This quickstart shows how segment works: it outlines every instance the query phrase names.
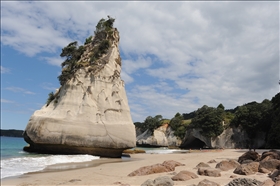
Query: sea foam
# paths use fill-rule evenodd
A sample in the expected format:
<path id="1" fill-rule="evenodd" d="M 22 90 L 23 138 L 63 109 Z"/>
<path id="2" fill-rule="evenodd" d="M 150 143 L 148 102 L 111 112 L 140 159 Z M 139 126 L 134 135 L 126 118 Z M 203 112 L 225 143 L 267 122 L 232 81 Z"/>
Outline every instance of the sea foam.
<path id="1" fill-rule="evenodd" d="M 40 171 L 46 168 L 47 166 L 56 164 L 61 163 L 81 162 L 85 162 L 94 160 L 99 158 L 98 156 L 86 155 L 45 155 L 47 156 L 35 157 L 25 157 L 13 158 L 1 160 L 1 179 L 6 177 L 17 176 L 30 172 Z"/>

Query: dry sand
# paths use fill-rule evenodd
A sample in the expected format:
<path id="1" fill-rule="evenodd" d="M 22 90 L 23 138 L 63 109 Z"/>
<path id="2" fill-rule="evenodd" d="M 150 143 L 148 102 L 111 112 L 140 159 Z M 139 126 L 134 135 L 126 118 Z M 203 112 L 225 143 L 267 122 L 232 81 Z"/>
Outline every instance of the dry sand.
<path id="1" fill-rule="evenodd" d="M 33 185 L 102 185 L 126 186 L 140 185 L 148 179 L 154 179 L 161 176 L 166 176 L 173 177 L 172 173 L 176 172 L 177 173 L 182 170 L 186 170 L 197 173 L 196 165 L 201 162 L 207 163 L 208 161 L 213 159 L 217 162 L 230 159 L 237 159 L 247 150 L 240 150 L 229 149 L 225 150 L 211 150 L 193 151 L 190 153 L 157 154 L 132 154 L 130 159 L 105 159 L 95 160 L 91 162 L 85 163 L 66 164 L 51 166 L 46 170 L 41 172 L 30 173 L 17 177 L 1 179 L 1 185 L 18 185 L 22 186 Z M 143 166 L 146 166 L 158 163 L 162 163 L 166 160 L 174 160 L 186 165 L 184 166 L 177 166 L 174 172 L 150 174 L 152 175 L 128 177 L 127 175 L 133 171 Z M 266 174 L 257 173 L 249 176 L 243 176 L 234 174 L 232 170 L 221 172 L 222 176 L 218 177 L 199 176 L 199 178 L 186 181 L 175 181 L 173 185 L 183 185 L 187 186 L 192 184 L 196 184 L 204 179 L 210 180 L 220 184 L 221 185 L 225 185 L 232 180 L 231 175 L 235 175 L 238 177 L 247 177 L 263 181 L 269 178 Z M 210 167 L 215 167 L 217 163 L 210 163 Z M 262 151 L 256 151 L 260 153 Z"/>

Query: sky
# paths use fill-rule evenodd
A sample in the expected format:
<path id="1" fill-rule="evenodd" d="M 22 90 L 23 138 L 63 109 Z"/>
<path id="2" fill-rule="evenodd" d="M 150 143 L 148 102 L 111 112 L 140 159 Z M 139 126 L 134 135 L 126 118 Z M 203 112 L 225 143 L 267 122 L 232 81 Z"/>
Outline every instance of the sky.
<path id="1" fill-rule="evenodd" d="M 216 2 L 188 1 L 171 2 L 165 1 L 147 2 L 120 2 L 63 1 L 59 2 L 49 1 L 1 1 L 1 129 L 19 129 L 24 130 L 31 115 L 45 104 L 49 93 L 56 90 L 60 85 L 57 77 L 61 71 L 61 64 L 64 59 L 60 57 L 61 50 L 71 42 L 78 41 L 79 46 L 83 44 L 86 38 L 94 34 L 95 26 L 101 18 L 105 18 L 109 15 L 116 19 L 114 25 L 120 32 L 120 53 L 122 60 L 122 68 L 121 77 L 125 82 L 125 87 L 133 122 L 143 122 L 146 117 L 160 115 L 170 120 L 177 113 L 189 113 L 205 105 L 216 108 L 221 102 L 227 110 L 243 104 L 254 101 L 261 102 L 265 99 L 270 99 L 279 92 L 279 2 L 271 2 L 249 1 L 245 2 L 223 1 Z"/>

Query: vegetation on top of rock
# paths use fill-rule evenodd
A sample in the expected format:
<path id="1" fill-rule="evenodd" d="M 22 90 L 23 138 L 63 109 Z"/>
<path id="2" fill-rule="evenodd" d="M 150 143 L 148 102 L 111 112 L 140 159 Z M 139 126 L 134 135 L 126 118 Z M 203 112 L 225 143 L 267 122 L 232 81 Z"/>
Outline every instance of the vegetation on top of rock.
<path id="1" fill-rule="evenodd" d="M 147 117 L 143 123 L 139 122 L 134 123 L 136 127 L 140 128 L 142 132 L 146 131 L 147 129 L 151 131 L 155 131 L 154 130 L 162 125 L 164 120 L 163 119 L 161 115 L 156 115 L 155 117 L 149 116 Z"/>
<path id="2" fill-rule="evenodd" d="M 112 43 L 114 30 L 113 24 L 115 20 L 109 16 L 107 20 L 102 18 L 98 23 L 94 32 L 95 36 L 94 37 L 90 36 L 86 39 L 84 45 L 79 46 L 77 41 L 72 42 L 62 49 L 60 56 L 65 58 L 61 65 L 62 69 L 61 73 L 58 77 L 59 82 L 62 86 L 69 80 L 74 77 L 75 72 L 79 69 L 83 67 L 92 66 L 94 70 L 98 64 L 98 62 L 108 51 Z M 82 56 L 85 52 L 85 51 L 89 52 L 90 60 L 83 60 Z M 49 94 L 49 98 L 48 98 L 46 106 L 48 106 L 55 97 L 52 93 L 52 95 Z M 101 62 L 104 64 L 104 61 Z"/>
<path id="3" fill-rule="evenodd" d="M 55 98 L 54 94 L 55 93 L 51 92 L 47 95 L 49 96 L 47 100 L 46 105 L 47 107 Z"/>
<path id="4" fill-rule="evenodd" d="M 196 113 L 195 117 L 193 118 L 191 122 L 190 127 L 194 128 L 198 128 L 202 129 L 201 134 L 207 137 L 215 137 L 219 135 L 223 132 L 224 129 L 223 124 L 223 117 L 224 111 L 222 108 L 218 107 L 219 108 L 209 107 L 205 105 L 204 106 L 197 110 Z"/>
<path id="5" fill-rule="evenodd" d="M 92 36 L 89 36 L 85 41 L 84 45 L 86 45 L 90 43 L 91 43 L 92 39 Z"/>
<path id="6" fill-rule="evenodd" d="M 108 15 L 108 19 L 106 20 L 102 18 L 98 23 L 94 32 L 95 36 L 92 40 L 92 36 L 88 37 L 85 41 L 84 45 L 83 45 L 79 46 L 78 45 L 77 41 L 72 42 L 62 49 L 60 56 L 66 58 L 64 62 L 61 64 L 62 70 L 62 72 L 60 76 L 58 76 L 61 85 L 64 85 L 68 80 L 72 78 L 74 74 L 79 68 L 92 65 L 96 65 L 98 63 L 96 63 L 103 55 L 107 53 L 109 48 L 111 45 L 111 41 L 113 38 L 112 33 L 113 35 L 113 28 L 114 30 L 113 24 L 115 20 L 109 16 Z M 90 58 L 90 62 L 79 62 L 83 53 L 86 51 L 85 45 L 87 45 L 91 44 Z"/>
<path id="7" fill-rule="evenodd" d="M 183 139 L 185 135 L 185 133 L 189 123 L 184 121 L 184 117 L 180 113 L 176 113 L 174 117 L 170 120 L 169 126 L 170 126 L 173 131 L 174 129 L 174 135 L 180 138 L 181 139 Z"/>
<path id="8" fill-rule="evenodd" d="M 279 93 L 273 97 L 271 101 L 272 104 L 270 112 L 271 122 L 270 129 L 268 130 L 267 137 L 267 142 L 266 147 L 269 148 L 279 149 L 280 147 L 280 109 L 280 93 Z"/>
<path id="9" fill-rule="evenodd" d="M 72 78 L 74 74 L 77 70 L 78 68 L 77 63 L 81 57 L 81 56 L 84 52 L 85 51 L 84 46 L 79 46 L 78 48 L 77 41 L 74 42 L 72 42 L 62 49 L 62 53 L 59 55 L 62 57 L 66 57 L 65 61 L 61 63 L 62 70 L 62 74 L 59 76 L 58 77 L 59 80 L 61 85 L 65 84 L 68 80 Z"/>
<path id="10" fill-rule="evenodd" d="M 235 116 L 231 124 L 237 126 L 235 127 L 241 126 L 246 132 L 251 139 L 252 139 L 256 136 L 258 132 L 269 132 L 267 131 L 270 127 L 271 123 L 270 111 L 272 105 L 270 101 L 266 99 L 262 103 L 252 102 L 238 107 L 237 111 L 235 112 Z"/>
<path id="11" fill-rule="evenodd" d="M 187 130 L 193 128 L 201 129 L 201 134 L 207 137 L 215 137 L 221 134 L 226 128 L 231 127 L 238 127 L 246 132 L 250 140 L 251 144 L 249 146 L 253 144 L 256 138 L 258 133 L 263 133 L 267 137 L 265 138 L 266 144 L 264 148 L 280 148 L 280 92 L 273 97 L 271 101 L 266 99 L 260 103 L 254 102 L 248 103 L 237 107 L 233 109 L 227 109 L 221 104 L 216 108 L 205 105 L 197 110 L 189 113 L 182 114 L 178 113 L 170 120 L 169 125 L 174 132 L 174 135 L 181 139 L 184 138 Z M 157 128 L 158 124 L 154 120 L 150 120 L 149 126 L 150 130 Z M 140 128 L 146 126 L 148 126 L 140 122 L 136 122 L 135 125 Z"/>

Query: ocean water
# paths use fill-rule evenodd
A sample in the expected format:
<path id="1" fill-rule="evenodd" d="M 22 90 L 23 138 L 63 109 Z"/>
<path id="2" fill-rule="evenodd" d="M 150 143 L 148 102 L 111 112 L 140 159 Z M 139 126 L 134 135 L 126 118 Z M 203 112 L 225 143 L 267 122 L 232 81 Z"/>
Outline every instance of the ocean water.
<path id="1" fill-rule="evenodd" d="M 101 157 L 89 155 L 52 155 L 32 153 L 26 152 L 22 150 L 24 146 L 28 145 L 23 138 L 5 137 L 1 136 L 1 179 L 8 177 L 17 176 L 30 172 L 42 171 L 48 166 L 63 163 L 69 163 L 88 162 L 99 159 Z M 183 153 L 187 152 L 186 150 L 174 149 L 169 149 L 165 147 L 157 148 L 148 148 L 136 147 L 136 148 L 145 150 L 147 154 L 156 154 L 179 153 Z"/>
<path id="2" fill-rule="evenodd" d="M 1 136 L 1 179 L 8 177 L 21 175 L 25 173 L 31 172 L 40 171 L 46 168 L 47 166 L 56 164 L 61 163 L 82 162 L 86 162 L 98 159 L 100 158 L 98 156 L 86 155 L 50 155 L 42 154 L 30 153 L 23 151 L 23 147 L 27 145 L 23 138 L 5 137 Z"/>

